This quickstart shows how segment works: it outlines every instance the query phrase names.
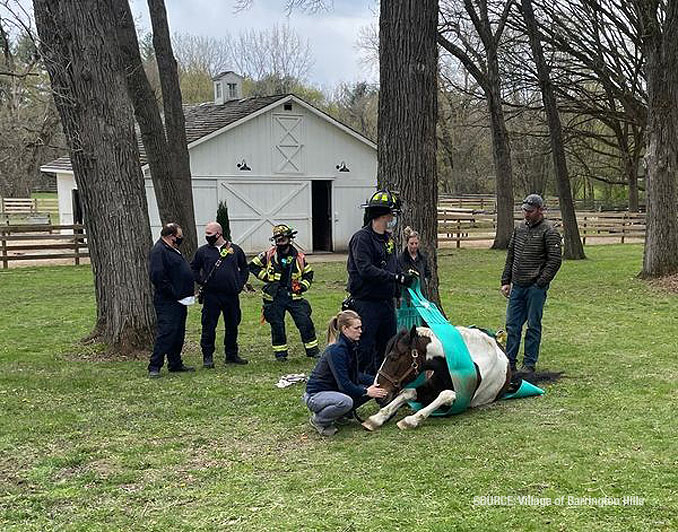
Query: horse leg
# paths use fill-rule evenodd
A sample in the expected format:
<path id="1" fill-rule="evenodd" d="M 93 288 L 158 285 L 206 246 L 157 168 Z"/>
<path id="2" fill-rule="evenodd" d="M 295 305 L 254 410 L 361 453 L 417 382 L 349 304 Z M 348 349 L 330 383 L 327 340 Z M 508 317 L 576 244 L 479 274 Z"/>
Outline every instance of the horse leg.
<path id="1" fill-rule="evenodd" d="M 415 389 L 403 389 L 400 394 L 392 401 L 387 405 L 381 409 L 375 414 L 371 416 L 362 423 L 362 426 L 368 430 L 373 431 L 380 427 L 397 412 L 397 410 L 410 400 L 415 400 L 417 395 Z"/>
<path id="2" fill-rule="evenodd" d="M 401 429 L 408 429 L 415 428 L 433 412 L 443 406 L 448 406 L 452 405 L 456 398 L 456 393 L 452 390 L 443 390 L 434 401 L 414 414 L 406 417 L 399 421 L 396 425 Z"/>

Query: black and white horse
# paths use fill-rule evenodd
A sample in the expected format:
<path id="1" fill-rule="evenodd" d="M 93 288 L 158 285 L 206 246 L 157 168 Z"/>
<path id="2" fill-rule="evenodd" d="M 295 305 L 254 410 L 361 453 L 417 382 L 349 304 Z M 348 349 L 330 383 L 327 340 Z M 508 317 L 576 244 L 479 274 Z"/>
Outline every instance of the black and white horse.
<path id="1" fill-rule="evenodd" d="M 397 424 L 400 429 L 416 428 L 433 412 L 442 407 L 451 406 L 457 398 L 442 344 L 429 328 L 421 327 L 412 327 L 411 331 L 401 330 L 390 342 L 386 350 L 386 356 L 375 378 L 375 383 L 389 392 L 386 397 L 378 401 L 381 410 L 364 421 L 363 426 L 370 431 L 375 430 L 395 415 L 398 409 L 409 401 L 416 401 L 425 406 L 421 410 L 400 420 Z M 470 408 L 491 403 L 505 394 L 511 383 L 512 374 L 507 356 L 493 337 L 478 329 L 462 327 L 456 327 L 467 347 L 476 370 L 477 385 L 470 401 Z M 403 388 L 425 371 L 429 378 L 421 385 L 415 388 Z"/>

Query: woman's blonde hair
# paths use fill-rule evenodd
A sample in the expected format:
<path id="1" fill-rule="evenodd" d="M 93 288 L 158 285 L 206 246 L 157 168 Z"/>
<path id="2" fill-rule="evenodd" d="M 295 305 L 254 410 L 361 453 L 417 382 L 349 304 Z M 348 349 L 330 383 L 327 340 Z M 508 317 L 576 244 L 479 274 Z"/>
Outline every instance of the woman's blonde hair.
<path id="1" fill-rule="evenodd" d="M 335 343 L 341 330 L 345 327 L 351 326 L 354 321 L 362 319 L 357 313 L 351 310 L 346 310 L 339 313 L 335 316 L 331 318 L 328 324 L 327 335 L 327 345 Z"/>
<path id="2" fill-rule="evenodd" d="M 420 238 L 420 234 L 409 226 L 408 226 L 403 229 L 403 236 L 406 244 L 408 243 L 410 238 Z"/>

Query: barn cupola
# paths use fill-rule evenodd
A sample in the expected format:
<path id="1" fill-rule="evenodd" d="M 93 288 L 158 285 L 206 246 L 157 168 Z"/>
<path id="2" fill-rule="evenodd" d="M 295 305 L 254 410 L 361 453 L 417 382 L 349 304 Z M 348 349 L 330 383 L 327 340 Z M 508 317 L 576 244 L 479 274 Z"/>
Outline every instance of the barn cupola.
<path id="1" fill-rule="evenodd" d="M 242 85 L 243 77 L 232 71 L 225 71 L 213 77 L 214 91 L 214 104 L 222 104 L 232 100 L 238 100 L 242 98 Z"/>

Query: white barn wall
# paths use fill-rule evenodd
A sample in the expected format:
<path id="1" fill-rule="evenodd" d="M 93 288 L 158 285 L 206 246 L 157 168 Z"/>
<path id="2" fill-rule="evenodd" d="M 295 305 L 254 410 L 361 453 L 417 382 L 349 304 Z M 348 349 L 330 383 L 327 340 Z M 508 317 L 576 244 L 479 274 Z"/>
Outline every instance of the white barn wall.
<path id="1" fill-rule="evenodd" d="M 249 254 L 265 249 L 269 244 L 271 224 L 286 222 L 299 231 L 297 241 L 303 250 L 312 251 L 312 205 L 311 180 L 332 181 L 332 238 L 334 251 L 346 250 L 350 237 L 362 224 L 363 211 L 360 206 L 374 190 L 376 183 L 376 149 L 293 101 L 291 111 L 285 111 L 282 104 L 218 135 L 196 143 L 189 148 L 193 185 L 194 206 L 198 236 L 201 242 L 206 222 L 215 218 L 219 201 L 226 201 L 235 241 Z M 281 133 L 278 119 L 282 117 L 301 117 L 300 134 L 294 133 L 301 144 L 300 172 L 276 172 L 280 156 L 275 146 Z M 72 174 L 57 174 L 61 224 L 72 224 L 71 190 L 76 188 Z M 158 238 L 161 227 L 152 181 L 147 167 L 144 173 L 151 230 L 154 240 Z M 252 170 L 248 172 L 241 171 L 235 166 L 244 159 Z M 336 167 L 343 161 L 351 172 L 339 172 Z"/>

